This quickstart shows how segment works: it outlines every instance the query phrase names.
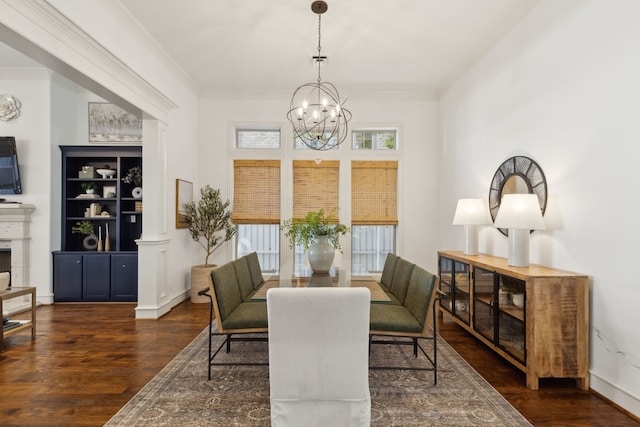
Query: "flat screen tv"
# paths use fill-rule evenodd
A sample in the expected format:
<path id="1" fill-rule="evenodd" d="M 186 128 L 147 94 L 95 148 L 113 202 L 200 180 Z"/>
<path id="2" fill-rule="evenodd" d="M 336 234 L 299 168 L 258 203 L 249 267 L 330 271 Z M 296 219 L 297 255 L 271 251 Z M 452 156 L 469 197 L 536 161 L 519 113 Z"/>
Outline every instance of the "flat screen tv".
<path id="1" fill-rule="evenodd" d="M 0 136 L 0 194 L 20 194 L 22 193 L 17 152 L 15 138 L 7 136 Z"/>

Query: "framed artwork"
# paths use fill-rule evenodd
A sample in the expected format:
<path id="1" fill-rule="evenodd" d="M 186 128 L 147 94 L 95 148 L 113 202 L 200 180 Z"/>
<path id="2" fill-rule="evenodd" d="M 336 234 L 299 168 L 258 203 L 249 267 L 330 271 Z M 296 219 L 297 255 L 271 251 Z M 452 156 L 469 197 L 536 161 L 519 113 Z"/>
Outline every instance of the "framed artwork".
<path id="1" fill-rule="evenodd" d="M 142 120 L 134 115 L 111 103 L 106 103 L 88 102 L 89 134 L 89 142 L 97 142 L 101 143 L 108 142 L 142 142 Z"/>
<path id="2" fill-rule="evenodd" d="M 186 212 L 184 208 L 185 204 L 193 202 L 193 185 L 191 182 L 179 179 L 176 179 L 176 228 L 188 228 L 188 224 L 186 220 Z"/>

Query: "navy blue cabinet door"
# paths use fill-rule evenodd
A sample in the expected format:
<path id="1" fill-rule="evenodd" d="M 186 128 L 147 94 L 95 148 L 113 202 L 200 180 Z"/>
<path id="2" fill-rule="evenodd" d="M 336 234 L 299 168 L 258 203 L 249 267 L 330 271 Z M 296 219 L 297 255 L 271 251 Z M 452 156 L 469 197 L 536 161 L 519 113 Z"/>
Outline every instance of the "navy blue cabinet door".
<path id="1" fill-rule="evenodd" d="M 121 301 L 130 302 L 137 301 L 137 290 L 138 262 L 136 253 L 130 254 L 114 254 L 111 255 L 111 301 Z"/>
<path id="2" fill-rule="evenodd" d="M 78 301 L 82 300 L 82 290 L 83 258 L 81 254 L 75 253 L 61 253 L 54 255 L 54 263 L 53 267 L 54 271 L 54 299 L 61 302 L 68 301 Z"/>
<path id="3" fill-rule="evenodd" d="M 102 302 L 110 300 L 110 258 L 108 254 L 102 253 L 94 254 L 83 254 L 83 301 Z"/>

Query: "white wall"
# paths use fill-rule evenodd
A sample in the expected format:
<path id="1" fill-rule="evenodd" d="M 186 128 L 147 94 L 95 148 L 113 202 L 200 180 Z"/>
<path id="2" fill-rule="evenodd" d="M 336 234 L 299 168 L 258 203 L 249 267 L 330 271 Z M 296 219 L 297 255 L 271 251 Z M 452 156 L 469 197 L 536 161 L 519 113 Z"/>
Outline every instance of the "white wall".
<path id="1" fill-rule="evenodd" d="M 463 197 L 487 197 L 491 179 L 497 167 L 507 158 L 516 155 L 526 155 L 537 161 L 546 175 L 549 193 L 545 231 L 533 233 L 531 240 L 531 262 L 587 274 L 592 278 L 591 309 L 591 387 L 635 414 L 640 416 L 640 341 L 638 337 L 640 289 L 634 268 L 638 253 L 635 240 L 640 238 L 640 229 L 635 212 L 640 206 L 635 188 L 635 176 L 640 155 L 640 130 L 637 105 L 640 98 L 640 52 L 638 48 L 640 3 L 634 0 L 607 2 L 596 0 L 543 0 L 533 11 L 440 99 L 440 184 L 439 238 L 441 248 L 462 249 L 463 240 L 461 227 L 451 226 L 456 200 Z M 480 250 L 501 256 L 507 256 L 506 237 L 487 226 L 480 235 Z"/>
<path id="2" fill-rule="evenodd" d="M 30 226 L 31 239 L 29 243 L 30 259 L 29 280 L 32 285 L 37 287 L 38 300 L 45 303 L 50 302 L 51 290 L 49 285 L 52 268 L 52 260 L 49 243 L 51 209 L 50 182 L 48 178 L 50 170 L 50 132 L 51 126 L 50 107 L 51 85 L 49 72 L 42 69 L 13 69 L 5 68 L 0 70 L 0 83 L 3 93 L 8 93 L 16 97 L 22 104 L 20 117 L 7 122 L 0 121 L 0 136 L 15 136 L 17 148 L 23 194 L 17 195 L 2 195 L 8 200 L 13 200 L 35 205 Z"/>
<path id="3" fill-rule="evenodd" d="M 341 163 L 340 200 L 340 218 L 343 223 L 350 223 L 350 183 L 348 169 L 351 160 L 397 159 L 399 163 L 399 205 L 398 254 L 431 270 L 436 271 L 437 238 L 431 224 L 436 222 L 437 209 L 435 203 L 437 188 L 436 183 L 437 159 L 436 132 L 436 101 L 419 101 L 395 96 L 389 99 L 382 95 L 375 97 L 355 93 L 349 95 L 348 107 L 353 115 L 350 128 L 373 126 L 398 126 L 399 132 L 397 152 L 373 152 L 351 151 L 349 142 L 345 142 L 337 152 L 295 151 L 289 148 L 293 145 L 289 122 L 285 121 L 290 99 L 284 95 L 281 99 L 203 99 L 200 103 L 200 144 L 198 151 L 200 155 L 199 176 L 195 191 L 207 184 L 220 189 L 224 198 L 232 199 L 233 153 L 231 148 L 233 143 L 233 128 L 235 124 L 272 125 L 281 126 L 284 149 L 275 153 L 258 153 L 254 156 L 271 156 L 282 160 L 283 174 L 281 216 L 285 219 L 291 216 L 290 171 L 292 159 L 339 159 Z M 233 246 L 228 244 L 227 250 L 215 253 L 212 262 L 218 264 L 225 262 L 232 257 Z M 291 264 L 291 254 L 286 243 L 281 242 L 281 265 Z M 347 267 L 350 261 L 337 253 L 336 264 Z M 349 253 L 350 242 L 343 246 L 345 255 Z"/>

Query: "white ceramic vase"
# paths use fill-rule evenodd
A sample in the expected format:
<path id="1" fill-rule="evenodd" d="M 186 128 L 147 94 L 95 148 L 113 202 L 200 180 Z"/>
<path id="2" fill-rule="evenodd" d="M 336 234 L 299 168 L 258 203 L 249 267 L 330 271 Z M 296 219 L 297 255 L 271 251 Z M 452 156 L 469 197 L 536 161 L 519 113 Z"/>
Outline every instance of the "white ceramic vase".
<path id="1" fill-rule="evenodd" d="M 328 236 L 319 236 L 316 241 L 316 242 L 310 245 L 307 251 L 307 255 L 309 262 L 314 274 L 321 273 L 328 273 L 332 265 L 335 255 L 335 250 L 330 241 Z"/>
<path id="2" fill-rule="evenodd" d="M 512 294 L 512 300 L 514 305 L 519 308 L 524 308 L 525 303 L 524 302 L 524 293 L 518 293 L 516 294 Z"/>
<path id="3" fill-rule="evenodd" d="M 134 187 L 132 191 L 132 197 L 135 198 L 141 198 L 142 196 L 142 187 L 136 186 L 138 187 Z"/>

